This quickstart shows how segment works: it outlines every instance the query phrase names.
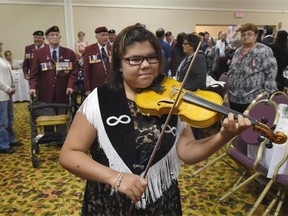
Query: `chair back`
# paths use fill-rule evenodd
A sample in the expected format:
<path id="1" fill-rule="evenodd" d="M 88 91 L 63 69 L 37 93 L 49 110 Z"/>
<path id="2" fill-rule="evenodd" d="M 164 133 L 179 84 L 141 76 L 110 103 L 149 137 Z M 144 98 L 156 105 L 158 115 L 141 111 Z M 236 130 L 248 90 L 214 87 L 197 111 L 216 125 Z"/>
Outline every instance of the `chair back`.
<path id="1" fill-rule="evenodd" d="M 269 98 L 269 94 L 266 92 L 262 92 L 264 93 L 261 93 L 254 98 L 254 100 L 249 104 L 252 105 L 256 103 L 256 102 L 260 100 L 267 99 Z"/>
<path id="2" fill-rule="evenodd" d="M 221 99 L 224 99 L 226 92 L 224 85 L 223 85 L 220 83 L 215 83 L 213 84 L 212 84 L 206 87 L 206 90 L 214 92 L 218 94 L 223 98 Z"/>
<path id="3" fill-rule="evenodd" d="M 228 72 L 225 72 L 221 74 L 218 81 L 220 81 L 224 83 L 223 86 L 224 84 L 225 89 L 227 89 L 228 76 Z"/>
<path id="4" fill-rule="evenodd" d="M 269 128 L 273 128 L 271 129 L 272 131 L 275 127 L 279 119 L 278 107 L 276 103 L 267 99 L 266 99 L 255 102 L 248 107 L 249 112 L 249 116 L 257 120 L 258 122 L 266 124 Z M 248 144 L 252 145 L 256 145 L 260 144 L 258 139 L 261 134 L 258 134 L 260 133 L 254 131 L 252 127 L 250 127 L 244 131 L 240 134 L 241 138 Z"/>
<path id="5" fill-rule="evenodd" d="M 271 95 L 269 99 L 275 102 L 277 103 L 275 104 L 288 104 L 288 96 L 285 92 L 281 91 L 277 91 L 275 92 Z"/>

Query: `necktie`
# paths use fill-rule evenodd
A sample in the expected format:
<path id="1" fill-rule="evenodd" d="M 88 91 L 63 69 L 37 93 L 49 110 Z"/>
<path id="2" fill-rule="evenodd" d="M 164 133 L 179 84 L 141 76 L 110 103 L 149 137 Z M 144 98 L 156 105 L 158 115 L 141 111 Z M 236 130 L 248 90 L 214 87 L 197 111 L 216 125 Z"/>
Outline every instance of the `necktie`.
<path id="1" fill-rule="evenodd" d="M 109 60 L 108 61 L 108 56 L 106 52 L 104 47 L 101 48 L 102 58 L 104 63 L 106 67 L 107 67 Z"/>
<path id="2" fill-rule="evenodd" d="M 57 57 L 56 50 L 53 50 L 52 54 L 52 58 L 55 63 L 57 62 Z"/>

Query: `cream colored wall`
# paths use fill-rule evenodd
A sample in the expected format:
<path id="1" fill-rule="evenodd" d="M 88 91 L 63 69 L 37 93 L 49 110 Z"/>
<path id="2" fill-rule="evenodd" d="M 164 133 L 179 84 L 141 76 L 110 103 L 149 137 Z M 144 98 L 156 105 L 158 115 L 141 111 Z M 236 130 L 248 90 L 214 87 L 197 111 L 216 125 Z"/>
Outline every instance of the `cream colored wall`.
<path id="1" fill-rule="evenodd" d="M 166 30 L 172 31 L 175 36 L 180 32 L 192 32 L 196 30 L 196 24 L 205 25 L 237 25 L 241 23 L 252 22 L 258 25 L 278 25 L 279 22 L 282 22 L 282 29 L 288 29 L 288 14 L 270 13 L 256 13 L 248 12 L 244 13 L 244 18 L 240 19 L 234 18 L 234 12 L 204 11 L 174 10 L 162 9 L 138 9 L 116 8 L 99 8 L 93 7 L 89 8 L 83 7 L 74 7 L 73 13 L 75 18 L 74 23 L 75 32 L 82 30 L 86 32 L 86 37 L 89 42 L 95 42 L 94 30 L 98 26 L 105 25 L 109 28 L 113 28 L 118 32 L 128 25 L 138 22 L 145 23 L 152 32 L 155 32 L 157 28 L 162 27 Z"/>
<path id="2" fill-rule="evenodd" d="M 234 12 L 230 12 L 189 10 L 180 9 L 176 10 L 168 9 L 145 9 L 105 7 L 85 6 L 74 6 L 73 9 L 75 37 L 77 39 L 76 34 L 79 30 L 83 30 L 86 34 L 86 38 L 90 44 L 95 42 L 95 38 L 94 31 L 97 26 L 104 25 L 109 28 L 113 28 L 118 32 L 125 27 L 138 22 L 145 23 L 152 32 L 155 32 L 157 28 L 162 27 L 166 30 L 170 30 L 175 36 L 181 31 L 190 32 L 195 31 L 196 25 L 236 25 L 241 23 L 252 22 L 258 25 L 263 25 L 268 24 L 277 26 L 279 22 L 282 22 L 282 29 L 288 30 L 288 13 L 248 12 L 244 12 L 244 19 L 234 19 Z M 64 7 L 60 5 L 59 6 L 23 5 L 9 5 L 5 4 L 0 6 L 0 12 L 1 16 L 0 23 L 1 29 L 0 34 L 0 38 L 4 43 L 4 50 L 9 49 L 13 52 L 14 56 L 19 59 L 23 58 L 24 48 L 27 45 L 32 43 L 32 33 L 36 30 L 40 29 L 44 30 L 53 25 L 58 25 L 61 31 L 62 39 L 62 45 L 66 47 Z"/>
<path id="3" fill-rule="evenodd" d="M 0 24 L 1 28 L 0 35 L 0 40 L 4 42 L 2 55 L 5 50 L 11 50 L 14 58 L 19 59 L 23 59 L 24 55 L 24 50 L 25 46 L 33 43 L 33 39 L 32 35 L 34 31 L 39 30 L 45 31 L 49 26 L 58 25 L 60 29 L 64 33 L 61 33 L 62 37 L 63 44 L 65 45 L 66 41 L 65 35 L 64 12 L 63 6 L 47 6 L 25 5 L 0 5 L 0 15 L 1 13 Z"/>

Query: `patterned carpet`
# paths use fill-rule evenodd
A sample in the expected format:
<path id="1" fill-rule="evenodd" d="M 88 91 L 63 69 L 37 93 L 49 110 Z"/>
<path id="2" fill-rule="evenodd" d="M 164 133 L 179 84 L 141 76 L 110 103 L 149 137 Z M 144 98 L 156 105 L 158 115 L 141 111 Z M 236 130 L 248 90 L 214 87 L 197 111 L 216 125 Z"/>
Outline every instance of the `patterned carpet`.
<path id="1" fill-rule="evenodd" d="M 16 148 L 17 152 L 11 155 L 0 154 L 0 215 L 44 215 L 80 215 L 81 203 L 83 196 L 85 181 L 69 173 L 61 168 L 58 163 L 59 147 L 55 145 L 41 145 L 39 157 L 41 161 L 39 168 L 33 168 L 31 161 L 29 114 L 27 108 L 28 102 L 14 103 L 15 123 L 15 132 L 17 137 L 24 145 L 20 147 Z M 193 166 L 189 166 L 183 165 L 179 183 L 181 187 L 181 191 L 184 215 L 233 215 L 238 216 L 247 215 L 248 212 L 263 188 L 258 183 L 254 182 L 240 191 L 233 195 L 226 205 L 219 204 L 218 200 L 231 186 L 240 175 L 223 162 L 218 162 L 214 166 L 192 178 L 192 173 L 207 162 L 207 160 Z M 269 199 L 267 197 L 254 215 L 261 215 L 265 209 Z M 284 207 L 280 215 L 288 215 L 288 205 L 284 203 Z M 208 159 L 211 160 L 224 151 L 222 150 Z M 230 160 L 229 163 L 233 164 L 234 162 Z"/>

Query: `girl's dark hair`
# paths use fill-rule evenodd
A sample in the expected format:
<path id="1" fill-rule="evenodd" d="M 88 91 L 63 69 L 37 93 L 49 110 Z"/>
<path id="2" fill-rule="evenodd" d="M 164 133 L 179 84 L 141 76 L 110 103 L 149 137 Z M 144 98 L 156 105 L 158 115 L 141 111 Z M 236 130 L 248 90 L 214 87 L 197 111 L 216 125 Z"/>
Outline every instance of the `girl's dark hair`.
<path id="1" fill-rule="evenodd" d="M 134 26 L 129 26 L 122 30 L 117 36 L 114 43 L 113 42 L 112 55 L 112 70 L 110 86 L 111 87 L 115 89 L 123 88 L 123 80 L 122 73 L 120 70 L 121 66 L 121 62 L 127 50 L 127 47 L 137 42 L 143 42 L 148 41 L 152 46 L 155 50 L 159 63 L 158 71 L 160 75 L 161 72 L 162 74 L 163 68 L 163 61 L 161 48 L 157 38 L 156 37 L 153 33 L 146 29 L 138 25 L 132 25 Z"/>

